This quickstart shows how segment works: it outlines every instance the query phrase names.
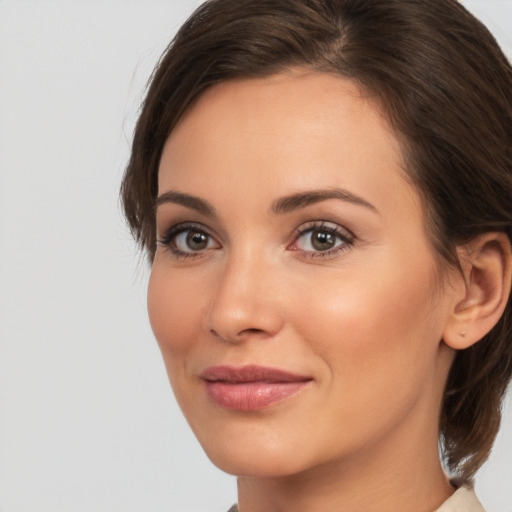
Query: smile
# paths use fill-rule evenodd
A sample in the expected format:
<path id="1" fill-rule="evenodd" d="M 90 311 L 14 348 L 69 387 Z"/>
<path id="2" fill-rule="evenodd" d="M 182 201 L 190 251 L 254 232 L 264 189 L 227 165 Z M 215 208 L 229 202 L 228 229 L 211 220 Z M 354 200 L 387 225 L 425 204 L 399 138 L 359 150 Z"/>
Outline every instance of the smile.
<path id="1" fill-rule="evenodd" d="M 309 384 L 313 379 L 308 376 L 299 375 L 278 369 L 251 365 L 242 367 L 217 366 L 208 368 L 200 375 L 205 382 L 208 396 L 215 404 L 225 409 L 241 411 L 253 411 L 265 408 L 275 403 L 291 397 L 296 394 Z"/>

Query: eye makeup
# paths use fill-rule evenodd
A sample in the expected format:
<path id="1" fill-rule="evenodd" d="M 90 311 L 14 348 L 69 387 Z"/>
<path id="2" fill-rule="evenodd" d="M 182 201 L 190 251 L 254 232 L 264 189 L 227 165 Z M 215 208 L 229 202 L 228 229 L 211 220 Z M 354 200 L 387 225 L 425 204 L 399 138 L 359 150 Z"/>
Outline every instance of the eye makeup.
<path id="1" fill-rule="evenodd" d="M 286 245 L 286 250 L 292 251 L 305 258 L 333 258 L 350 249 L 354 245 L 355 237 L 351 231 L 333 222 L 322 220 L 314 220 L 301 224 L 293 233 L 291 243 Z M 177 259 L 184 258 L 199 257 L 212 250 L 217 250 L 223 247 L 204 225 L 192 222 L 185 222 L 171 226 L 158 241 L 159 245 L 169 250 L 172 256 Z"/>

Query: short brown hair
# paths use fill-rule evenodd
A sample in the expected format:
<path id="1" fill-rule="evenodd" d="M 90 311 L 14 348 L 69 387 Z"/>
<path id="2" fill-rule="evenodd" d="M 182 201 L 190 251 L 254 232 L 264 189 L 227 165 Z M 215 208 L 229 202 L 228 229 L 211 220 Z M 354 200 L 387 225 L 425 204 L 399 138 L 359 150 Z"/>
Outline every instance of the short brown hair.
<path id="1" fill-rule="evenodd" d="M 489 31 L 455 0 L 211 0 L 204 3 L 179 30 L 154 71 L 135 131 L 132 152 L 121 187 L 124 212 L 135 237 L 152 261 L 156 247 L 154 203 L 158 192 L 157 178 L 159 162 L 164 143 L 187 107 L 211 85 L 231 79 L 266 76 L 296 65 L 353 79 L 365 93 L 377 101 L 401 140 L 408 174 L 424 201 L 432 243 L 443 262 L 458 264 L 455 247 L 487 231 L 502 231 L 512 238 L 512 68 Z M 489 454 L 499 427 L 501 402 L 512 374 L 512 302 L 510 298 L 503 316 L 489 334 L 473 346 L 458 353 L 448 377 L 440 420 L 440 430 L 445 461 L 450 469 L 469 481 Z"/>

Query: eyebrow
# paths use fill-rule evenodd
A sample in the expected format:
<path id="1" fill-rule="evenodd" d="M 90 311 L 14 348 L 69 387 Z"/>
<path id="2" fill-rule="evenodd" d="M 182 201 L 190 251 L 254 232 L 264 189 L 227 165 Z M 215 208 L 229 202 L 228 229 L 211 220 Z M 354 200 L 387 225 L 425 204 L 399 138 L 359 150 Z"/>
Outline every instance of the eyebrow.
<path id="1" fill-rule="evenodd" d="M 300 192 L 280 198 L 273 202 L 271 209 L 272 213 L 278 215 L 284 214 L 324 201 L 331 199 L 341 200 L 349 203 L 365 207 L 376 212 L 376 207 L 364 199 L 344 189 L 335 188 L 337 189 L 313 190 Z M 176 191 L 168 191 L 158 196 L 155 202 L 155 209 L 161 205 L 167 203 L 172 203 L 180 205 L 196 211 L 210 217 L 216 216 L 216 210 L 209 202 L 196 196 Z"/>
<path id="2" fill-rule="evenodd" d="M 155 209 L 161 205 L 167 203 L 172 203 L 180 205 L 196 211 L 210 217 L 216 216 L 215 208 L 208 202 L 198 197 L 175 191 L 168 191 L 158 196 L 154 204 Z"/>
<path id="3" fill-rule="evenodd" d="M 279 199 L 274 202 L 271 209 L 274 214 L 283 214 L 315 204 L 326 200 L 333 199 L 341 200 L 346 202 L 365 207 L 378 213 L 378 211 L 376 207 L 364 199 L 344 189 L 335 188 L 337 189 L 314 190 L 296 193 Z"/>

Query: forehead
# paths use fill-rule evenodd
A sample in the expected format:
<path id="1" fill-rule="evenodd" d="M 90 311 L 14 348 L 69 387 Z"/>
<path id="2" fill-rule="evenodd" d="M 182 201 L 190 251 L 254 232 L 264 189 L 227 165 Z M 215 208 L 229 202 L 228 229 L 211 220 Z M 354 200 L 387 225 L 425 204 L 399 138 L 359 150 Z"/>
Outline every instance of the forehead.
<path id="1" fill-rule="evenodd" d="M 351 80 L 330 74 L 299 70 L 263 78 L 232 81 L 212 86 L 190 107 L 168 138 L 162 156 L 159 174 L 159 190 L 175 189 L 196 195 L 216 195 L 220 198 L 236 188 L 238 196 L 270 201 L 278 195 L 314 188 L 344 187 L 372 202 L 380 202 L 390 195 L 403 194 L 415 196 L 415 192 L 404 179 L 401 148 L 397 138 L 380 112 L 361 92 Z"/>

